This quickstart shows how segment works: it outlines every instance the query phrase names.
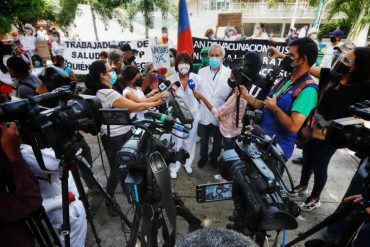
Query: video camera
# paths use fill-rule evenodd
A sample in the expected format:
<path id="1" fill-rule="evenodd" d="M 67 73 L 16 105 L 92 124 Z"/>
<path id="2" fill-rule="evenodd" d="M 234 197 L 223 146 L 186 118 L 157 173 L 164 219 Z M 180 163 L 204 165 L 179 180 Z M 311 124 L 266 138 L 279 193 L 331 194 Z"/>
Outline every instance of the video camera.
<path id="1" fill-rule="evenodd" d="M 243 57 L 241 58 L 234 58 L 236 59 L 227 58 L 224 63 L 225 66 L 230 68 L 231 70 L 232 75 L 234 76 L 234 80 L 229 80 L 229 86 L 232 88 L 245 84 L 245 82 L 250 82 L 252 81 L 250 77 L 246 75 L 248 74 L 248 69 L 245 65 L 245 61 Z"/>

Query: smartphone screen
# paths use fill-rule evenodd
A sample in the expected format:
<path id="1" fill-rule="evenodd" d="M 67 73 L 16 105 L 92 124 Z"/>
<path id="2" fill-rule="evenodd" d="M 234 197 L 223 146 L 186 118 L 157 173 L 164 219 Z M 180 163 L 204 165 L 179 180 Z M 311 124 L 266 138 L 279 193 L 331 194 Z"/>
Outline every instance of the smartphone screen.
<path id="1" fill-rule="evenodd" d="M 224 183 L 206 184 L 196 186 L 197 187 L 197 202 L 201 203 L 206 202 L 208 202 L 226 200 L 232 199 L 232 186 L 233 182 L 228 182 Z"/>

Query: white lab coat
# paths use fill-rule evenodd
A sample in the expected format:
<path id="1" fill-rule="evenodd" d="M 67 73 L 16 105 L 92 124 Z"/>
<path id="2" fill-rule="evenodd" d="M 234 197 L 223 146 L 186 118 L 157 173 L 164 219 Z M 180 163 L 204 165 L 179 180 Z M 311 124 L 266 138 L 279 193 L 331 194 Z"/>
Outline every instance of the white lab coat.
<path id="1" fill-rule="evenodd" d="M 227 98 L 230 94 L 232 89 L 229 87 L 227 82 L 231 74 L 231 70 L 225 66 L 221 65 L 220 69 L 216 74 L 212 72 L 209 66 L 200 69 L 198 73 L 200 77 L 202 82 L 199 86 L 199 92 L 201 92 L 215 108 L 221 107 L 225 102 Z M 212 124 L 219 127 L 219 121 L 208 109 L 204 103 L 201 103 L 199 107 L 200 118 L 199 123 L 204 125 L 208 125 L 212 123 Z"/>
<path id="2" fill-rule="evenodd" d="M 189 157 L 184 165 L 187 167 L 191 167 L 194 159 L 196 143 L 198 124 L 199 118 L 199 112 L 198 110 L 199 104 L 197 100 L 194 96 L 192 91 L 188 85 L 184 89 L 182 85 L 177 89 L 176 94 L 177 96 L 181 97 L 190 110 L 193 116 L 194 120 L 192 129 L 189 131 L 189 135 L 186 139 L 182 139 L 174 136 L 175 145 L 174 147 L 177 152 L 181 148 L 185 149 L 189 153 Z M 189 75 L 189 80 L 192 79 L 195 84 L 195 90 L 198 90 L 198 88 L 201 83 L 201 78 L 197 74 L 191 73 Z M 178 162 L 169 164 L 169 168 L 171 172 L 178 172 L 180 168 L 180 162 Z M 175 81 L 180 81 L 179 77 L 178 72 L 168 78 L 171 83 L 177 82 Z M 183 136 L 184 133 L 174 130 L 173 131 L 176 135 Z"/>
<path id="3" fill-rule="evenodd" d="M 41 150 L 46 168 L 51 171 L 43 171 L 38 164 L 31 146 L 23 144 L 21 146 L 21 152 L 24 159 L 38 179 L 40 190 L 43 200 L 43 204 L 47 211 L 47 209 L 49 204 L 58 205 L 46 212 L 57 234 L 63 222 L 63 217 L 60 199 L 61 191 L 61 181 L 59 178 L 59 174 L 58 169 L 60 160 L 56 158 L 53 150 L 49 148 Z M 77 247 L 84 246 L 87 232 L 87 227 L 86 214 L 82 202 L 78 199 L 79 195 L 71 173 L 69 175 L 68 183 L 69 191 L 75 195 L 75 201 L 70 203 L 69 208 L 71 230 L 70 233 L 70 243 L 72 247 Z M 59 238 L 64 246 L 64 236 L 58 234 Z"/>

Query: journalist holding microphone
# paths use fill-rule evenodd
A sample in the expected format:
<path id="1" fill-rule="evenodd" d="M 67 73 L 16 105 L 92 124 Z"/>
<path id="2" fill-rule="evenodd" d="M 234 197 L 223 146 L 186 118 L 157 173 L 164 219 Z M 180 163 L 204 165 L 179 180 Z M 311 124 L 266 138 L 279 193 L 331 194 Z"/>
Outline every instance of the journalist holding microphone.
<path id="1" fill-rule="evenodd" d="M 192 73 L 193 61 L 190 55 L 186 52 L 182 52 L 176 55 L 175 61 L 175 65 L 176 73 L 169 77 L 168 80 L 172 83 L 179 81 L 181 86 L 177 89 L 176 94 L 177 96 L 181 97 L 190 110 L 193 116 L 194 121 L 188 137 L 184 139 L 177 137 L 175 139 L 175 149 L 178 150 L 182 148 L 189 152 L 190 157 L 186 161 L 184 168 L 187 173 L 190 174 L 192 173 L 192 163 L 194 158 L 198 125 L 199 117 L 200 119 L 198 110 L 199 104 L 197 100 L 193 94 L 193 90 L 197 89 L 199 85 L 201 80 L 199 75 Z M 175 179 L 180 168 L 180 163 L 176 162 L 175 164 L 171 163 L 169 166 L 171 178 Z M 177 130 L 177 135 L 182 135 L 182 133 Z"/>
<path id="2" fill-rule="evenodd" d="M 327 125 L 328 121 L 351 116 L 347 108 L 355 103 L 370 99 L 370 72 L 368 64 L 370 57 L 370 49 L 363 47 L 352 48 L 347 44 L 340 46 L 343 55 L 338 57 L 331 68 L 320 68 L 315 66 L 310 69 L 310 74 L 320 79 L 319 84 L 320 99 L 313 120 L 316 123 L 313 129 L 313 133 L 319 133 L 321 128 Z M 334 146 L 330 145 L 322 140 L 308 137 L 310 139 L 303 145 L 303 165 L 301 175 L 300 183 L 295 189 L 295 195 L 302 196 L 308 194 L 307 188 L 311 174 L 314 173 L 314 185 L 310 196 L 302 203 L 301 208 L 304 211 L 310 211 L 321 206 L 320 197 L 326 183 L 328 175 L 328 166 L 331 158 L 337 150 Z M 277 52 L 276 56 L 283 58 L 285 56 Z"/>
<path id="3" fill-rule="evenodd" d="M 164 103 L 162 100 L 150 102 L 137 103 L 123 96 L 112 88 L 117 79 L 116 75 L 109 63 L 103 60 L 99 60 L 92 63 L 89 70 L 89 73 L 86 78 L 86 86 L 89 92 L 90 93 L 97 96 L 101 101 L 103 108 L 123 108 L 132 111 L 142 111 L 152 107 L 160 105 Z M 104 124 L 101 128 L 101 140 L 106 153 L 110 168 L 110 172 L 107 183 L 107 193 L 113 196 L 115 192 L 118 182 L 117 172 L 118 166 L 115 155 L 124 142 L 128 140 L 131 136 L 131 126 L 114 125 L 110 125 L 109 128 Z M 113 206 L 106 201 L 108 212 L 113 216 L 118 216 L 118 215 Z"/>
<path id="4" fill-rule="evenodd" d="M 278 143 L 284 152 L 286 160 L 291 157 L 295 144 L 297 133 L 312 110 L 316 105 L 318 97 L 317 92 L 317 86 L 313 81 L 311 77 L 308 73 L 310 68 L 316 60 L 318 52 L 316 43 L 309 38 L 302 38 L 294 41 L 289 44 L 289 51 L 285 59 L 281 62 L 288 65 L 285 69 L 292 73 L 290 76 L 281 79 L 272 89 L 264 101 L 259 100 L 252 96 L 244 86 L 241 86 L 241 93 L 243 98 L 254 108 L 263 108 L 263 118 L 261 126 L 267 134 L 271 136 L 276 135 Z"/>

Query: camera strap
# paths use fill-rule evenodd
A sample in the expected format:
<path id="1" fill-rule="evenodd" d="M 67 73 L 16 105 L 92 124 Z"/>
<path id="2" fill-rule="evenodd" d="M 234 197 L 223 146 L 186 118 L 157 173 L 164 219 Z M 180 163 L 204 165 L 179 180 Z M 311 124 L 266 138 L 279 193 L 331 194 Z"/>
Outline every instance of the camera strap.
<path id="1" fill-rule="evenodd" d="M 172 228 L 172 232 L 167 239 L 165 239 L 164 247 L 168 247 L 176 245 L 175 244 L 176 230 L 176 218 L 177 214 L 176 212 L 176 208 L 172 194 L 171 183 L 168 168 L 163 158 L 160 153 L 156 151 L 150 155 L 149 159 L 149 163 L 154 176 L 159 188 L 162 199 L 160 203 L 164 208 L 166 212 L 167 216 Z M 164 234 L 168 236 L 168 231 L 165 230 L 166 234 Z"/>

